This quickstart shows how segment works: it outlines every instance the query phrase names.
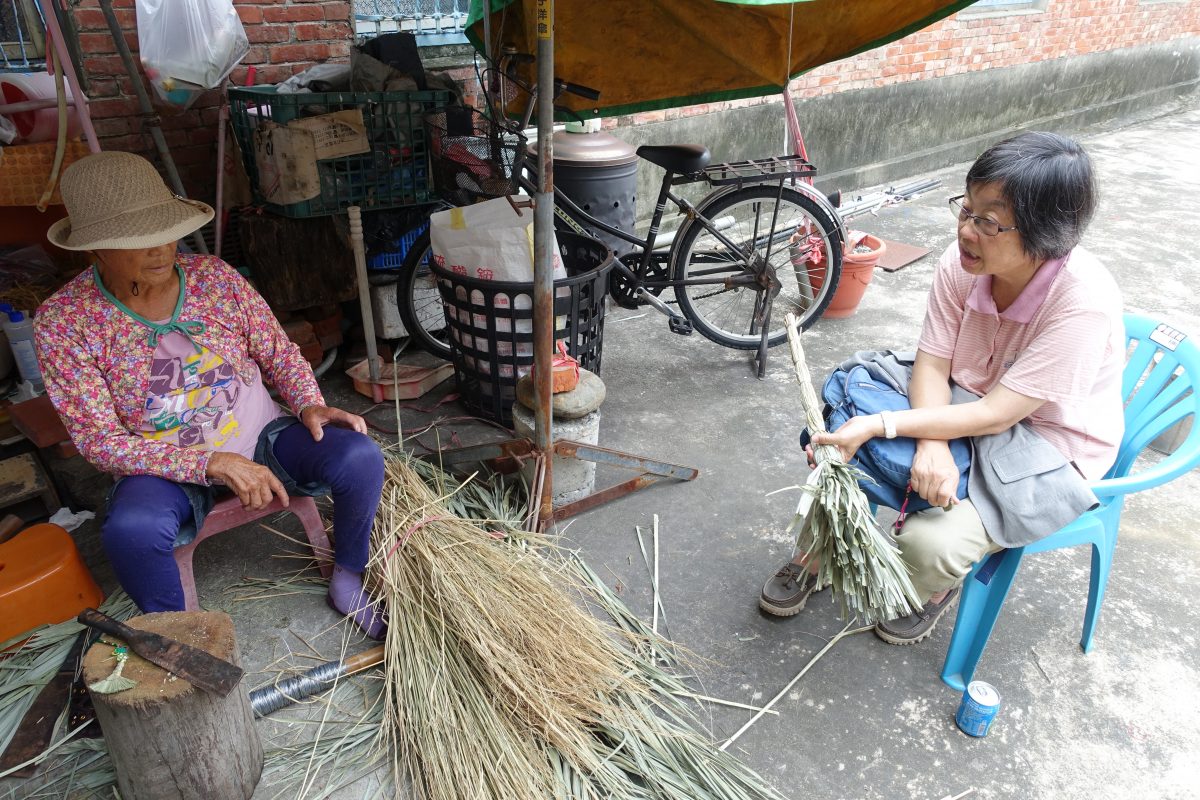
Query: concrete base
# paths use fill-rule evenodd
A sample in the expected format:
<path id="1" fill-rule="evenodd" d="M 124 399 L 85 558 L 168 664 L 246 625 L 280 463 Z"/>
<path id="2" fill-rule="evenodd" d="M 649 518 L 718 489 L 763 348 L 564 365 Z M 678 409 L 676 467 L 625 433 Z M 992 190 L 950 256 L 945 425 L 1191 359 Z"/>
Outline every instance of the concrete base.
<path id="1" fill-rule="evenodd" d="M 595 463 L 572 458 L 564 458 L 555 456 L 552 462 L 554 492 L 553 507 L 559 507 L 583 498 L 594 491 L 596 467 Z M 579 419 L 564 420 L 554 419 L 554 440 L 567 440 L 590 444 L 598 444 L 601 411 L 596 410 Z M 513 427 L 518 436 L 534 437 L 534 413 L 520 403 L 513 403 Z M 532 482 L 533 467 L 531 463 L 524 468 L 526 480 Z"/>

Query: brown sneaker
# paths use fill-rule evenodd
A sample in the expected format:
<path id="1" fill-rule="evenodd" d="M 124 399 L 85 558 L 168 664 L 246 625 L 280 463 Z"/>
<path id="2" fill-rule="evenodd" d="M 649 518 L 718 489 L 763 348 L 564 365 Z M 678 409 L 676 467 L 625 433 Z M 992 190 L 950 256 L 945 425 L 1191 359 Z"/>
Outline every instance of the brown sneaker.
<path id="1" fill-rule="evenodd" d="M 922 641 L 931 634 L 938 620 L 959 598 L 960 588 L 955 586 L 940 603 L 927 602 L 919 612 L 885 622 L 877 623 L 875 627 L 875 634 L 885 642 L 897 645 L 910 645 Z"/>
<path id="2" fill-rule="evenodd" d="M 762 610 L 773 615 L 785 617 L 795 615 L 804 608 L 808 598 L 817 588 L 816 577 L 809 573 L 807 568 L 789 562 L 765 583 L 760 595 L 759 606 Z"/>

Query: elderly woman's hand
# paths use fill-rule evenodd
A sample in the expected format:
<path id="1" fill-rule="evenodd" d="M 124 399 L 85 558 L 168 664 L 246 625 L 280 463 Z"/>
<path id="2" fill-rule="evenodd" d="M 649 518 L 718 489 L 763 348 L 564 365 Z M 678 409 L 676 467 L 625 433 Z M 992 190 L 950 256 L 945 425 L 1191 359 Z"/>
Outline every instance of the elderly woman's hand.
<path id="1" fill-rule="evenodd" d="M 320 442 L 323 437 L 322 429 L 325 425 L 330 424 L 351 429 L 362 434 L 367 434 L 367 426 L 363 417 L 332 407 L 314 405 L 304 409 L 300 416 L 302 422 L 310 432 L 314 440 Z"/>
<path id="2" fill-rule="evenodd" d="M 959 471 L 947 442 L 938 440 L 919 440 L 910 473 L 910 482 L 914 491 L 933 506 L 946 508 L 958 502 L 956 493 L 960 478 Z"/>
<path id="3" fill-rule="evenodd" d="M 878 415 L 850 417 L 836 432 L 814 434 L 811 441 L 817 445 L 831 445 L 837 447 L 844 461 L 849 462 L 865 442 L 877 436 L 883 435 L 882 422 Z"/>
<path id="4" fill-rule="evenodd" d="M 268 468 L 237 454 L 229 452 L 213 452 L 209 459 L 206 473 L 209 478 L 220 482 L 234 491 L 245 509 L 251 511 L 259 510 L 269 505 L 274 496 L 278 496 L 283 506 L 288 506 L 289 500 L 288 494 L 282 484 Z"/>

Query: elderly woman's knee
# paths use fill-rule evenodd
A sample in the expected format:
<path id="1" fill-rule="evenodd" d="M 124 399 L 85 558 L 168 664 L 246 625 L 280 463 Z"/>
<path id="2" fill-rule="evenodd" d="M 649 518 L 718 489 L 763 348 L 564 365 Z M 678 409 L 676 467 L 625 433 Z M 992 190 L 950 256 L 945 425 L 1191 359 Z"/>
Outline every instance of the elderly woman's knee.
<path id="1" fill-rule="evenodd" d="M 179 528 L 191 514 L 190 502 L 180 485 L 155 476 L 137 475 L 123 478 L 112 494 L 106 516 L 101 529 L 101 541 L 108 554 L 123 553 L 131 555 L 172 550 Z"/>
<path id="2" fill-rule="evenodd" d="M 106 553 L 112 558 L 122 554 L 128 557 L 138 557 L 158 552 L 171 551 L 181 523 L 174 515 L 152 506 L 129 503 L 124 503 L 110 509 L 101 531 L 101 541 Z"/>
<path id="3" fill-rule="evenodd" d="M 330 484 L 335 486 L 339 481 L 360 484 L 382 483 L 384 466 L 384 459 L 379 446 L 370 436 L 345 429 L 338 429 L 335 456 L 330 465 L 332 474 L 328 478 Z"/>

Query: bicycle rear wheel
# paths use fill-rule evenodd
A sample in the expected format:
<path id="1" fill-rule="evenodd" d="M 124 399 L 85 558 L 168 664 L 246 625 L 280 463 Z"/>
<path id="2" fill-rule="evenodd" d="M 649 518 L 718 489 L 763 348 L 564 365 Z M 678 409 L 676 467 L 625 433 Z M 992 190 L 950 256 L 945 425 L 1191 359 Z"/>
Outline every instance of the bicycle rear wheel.
<path id="1" fill-rule="evenodd" d="M 819 318 L 831 301 L 841 273 L 843 244 L 835 221 L 814 200 L 791 188 L 760 184 L 717 195 L 697 206 L 697 215 L 710 221 L 735 249 L 697 221 L 690 223 L 680 242 L 673 266 L 673 280 L 718 279 L 773 270 L 781 288 L 771 304 L 768 343 L 773 347 L 786 340 L 784 317 L 787 312 L 795 313 L 805 330 Z M 725 286 L 717 283 L 674 287 L 681 310 L 704 337 L 729 348 L 752 350 L 758 348 L 762 338 L 756 320 L 761 295 L 767 290 L 759 286 Z"/>
<path id="2" fill-rule="evenodd" d="M 399 314 L 410 337 L 427 352 L 449 361 L 451 355 L 442 303 L 435 276 L 430 268 L 431 253 L 430 236 L 427 230 L 417 238 L 409 248 L 397 282 L 397 299 Z"/>

